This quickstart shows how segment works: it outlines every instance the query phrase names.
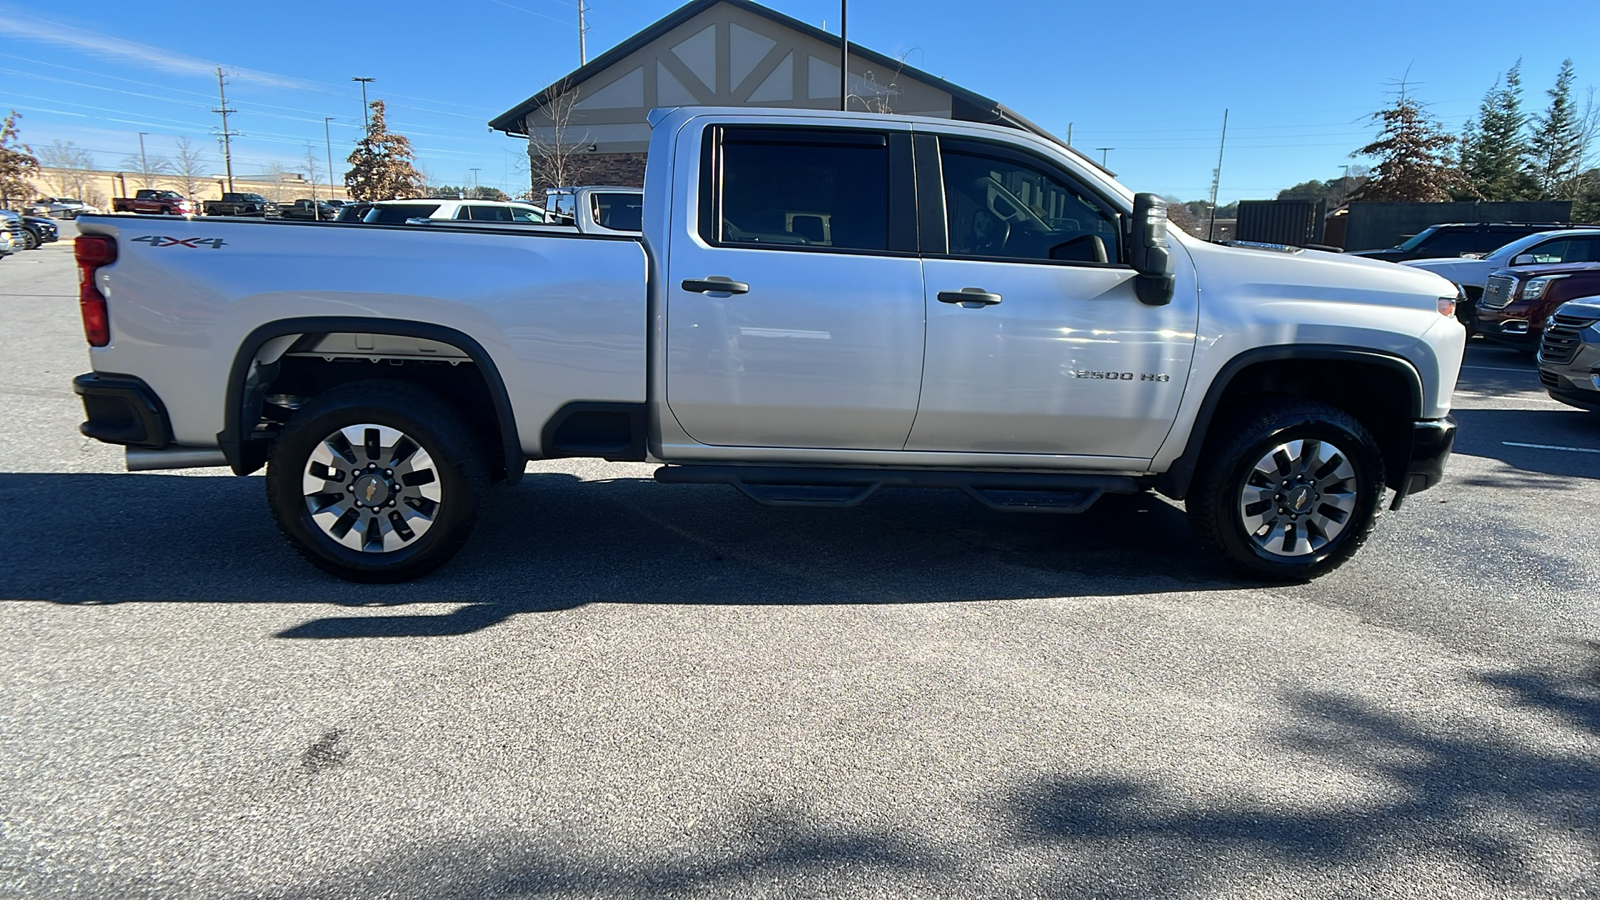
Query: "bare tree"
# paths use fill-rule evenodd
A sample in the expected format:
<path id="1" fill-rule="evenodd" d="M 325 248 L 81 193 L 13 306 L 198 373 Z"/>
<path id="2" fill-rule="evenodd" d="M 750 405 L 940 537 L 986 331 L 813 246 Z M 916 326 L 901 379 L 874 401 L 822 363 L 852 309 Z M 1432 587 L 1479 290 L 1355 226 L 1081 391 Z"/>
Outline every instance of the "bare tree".
<path id="1" fill-rule="evenodd" d="M 208 181 L 205 159 L 200 149 L 189 141 L 187 137 L 179 137 L 176 142 L 177 152 L 173 166 L 173 180 L 179 187 L 185 197 L 196 199 L 204 183 Z"/>
<path id="2" fill-rule="evenodd" d="M 317 181 L 318 170 L 316 149 L 308 142 L 305 146 L 305 161 L 307 168 L 307 177 L 310 183 L 311 199 L 318 200 Z"/>
<path id="3" fill-rule="evenodd" d="M 142 187 L 146 189 L 153 189 L 157 187 L 159 176 L 171 174 L 174 168 L 170 160 L 160 156 L 151 156 L 147 154 L 130 154 L 122 159 L 119 163 L 120 168 L 137 174 Z"/>
<path id="4" fill-rule="evenodd" d="M 285 182 L 287 171 L 279 163 L 270 163 L 263 167 L 262 179 L 269 185 L 265 192 L 268 199 L 278 203 L 284 202 Z"/>
<path id="5" fill-rule="evenodd" d="M 94 164 L 92 156 L 86 151 L 75 146 L 74 142 L 57 139 L 52 141 L 51 145 L 40 150 L 38 157 L 43 166 L 53 170 L 43 178 L 48 186 L 58 197 L 69 197 L 93 203 L 89 195 L 90 172 Z"/>
<path id="6" fill-rule="evenodd" d="M 901 93 L 899 79 L 906 65 L 909 54 L 918 48 L 914 48 L 900 55 L 896 66 L 885 84 L 879 82 L 874 71 L 869 69 L 863 73 L 864 89 L 862 93 L 851 93 L 845 104 L 846 109 L 850 109 L 850 101 L 859 102 L 865 111 L 880 114 L 893 114 L 893 101 Z"/>
<path id="7" fill-rule="evenodd" d="M 595 167 L 593 158 L 587 155 L 594 149 L 594 143 L 589 132 L 574 125 L 574 116 L 580 92 L 568 79 L 547 88 L 546 98 L 533 113 L 528 124 L 528 154 L 531 189 L 534 196 L 542 198 L 544 189 L 583 184 Z"/>

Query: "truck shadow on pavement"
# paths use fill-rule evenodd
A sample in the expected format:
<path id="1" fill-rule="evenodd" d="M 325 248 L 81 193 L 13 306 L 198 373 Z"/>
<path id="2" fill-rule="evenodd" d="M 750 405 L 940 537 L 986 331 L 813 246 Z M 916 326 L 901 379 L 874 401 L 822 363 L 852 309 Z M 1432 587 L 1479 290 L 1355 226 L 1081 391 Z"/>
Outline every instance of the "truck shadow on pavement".
<path id="1" fill-rule="evenodd" d="M 1181 510 L 1153 496 L 1109 497 L 1081 516 L 1005 513 L 988 511 L 955 492 L 884 490 L 854 509 L 768 509 L 722 486 L 661 486 L 644 477 L 588 482 L 562 473 L 530 473 L 519 486 L 491 491 L 475 533 L 462 553 L 441 571 L 409 585 L 355 585 L 318 572 L 296 556 L 269 520 L 260 478 L 147 475 L 0 474 L 0 598 L 79 604 L 140 602 L 311 603 L 365 607 L 416 604 L 461 604 L 450 614 L 318 619 L 284 632 L 283 637 L 310 638 L 453 635 L 474 632 L 518 614 L 569 609 L 592 603 L 779 605 L 956 602 L 1012 598 L 1094 596 L 1237 588 L 1258 583 L 1240 579 L 1198 548 Z"/>
<path id="2" fill-rule="evenodd" d="M 1263 709 L 1264 723 L 1247 741 L 1284 768 L 1265 785 L 1257 769 L 1202 771 L 1170 759 L 1174 774 L 1122 774 L 1115 752 L 1092 764 L 1093 772 L 998 772 L 981 768 L 911 824 L 888 824 L 869 806 L 848 819 L 815 815 L 806 795 L 743 796 L 686 826 L 671 826 L 625 854 L 608 853 L 635 800 L 584 825 L 522 820 L 465 837 L 394 848 L 385 858 L 354 860 L 348 871 L 324 873 L 272 897 L 425 896 L 440 898 L 766 896 L 759 887 L 783 886 L 785 896 L 990 896 L 1142 898 L 1221 896 L 1588 896 L 1600 879 L 1600 759 L 1592 751 L 1600 729 L 1600 644 L 1579 645 L 1559 667 L 1461 673 L 1461 691 L 1440 707 L 1431 702 L 1387 704 L 1324 689 L 1290 688 Z"/>

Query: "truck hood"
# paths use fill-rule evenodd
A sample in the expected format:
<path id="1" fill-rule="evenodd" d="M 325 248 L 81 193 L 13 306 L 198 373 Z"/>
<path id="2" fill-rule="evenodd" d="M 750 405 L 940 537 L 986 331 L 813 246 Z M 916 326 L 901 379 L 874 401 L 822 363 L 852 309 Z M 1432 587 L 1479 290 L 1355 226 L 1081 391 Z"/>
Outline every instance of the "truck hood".
<path id="1" fill-rule="evenodd" d="M 1223 246 L 1199 241 L 1184 242 L 1196 265 L 1202 300 L 1207 292 L 1223 290 L 1236 296 L 1275 300 L 1338 301 L 1363 304 L 1437 310 L 1438 298 L 1457 296 L 1456 285 L 1434 273 L 1419 268 L 1324 251 Z"/>

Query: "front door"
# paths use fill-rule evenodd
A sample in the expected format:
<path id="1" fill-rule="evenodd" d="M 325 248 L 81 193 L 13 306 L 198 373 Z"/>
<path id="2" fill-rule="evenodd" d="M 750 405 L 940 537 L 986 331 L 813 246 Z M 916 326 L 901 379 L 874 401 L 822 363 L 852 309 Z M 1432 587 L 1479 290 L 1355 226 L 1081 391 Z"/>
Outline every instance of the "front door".
<path id="1" fill-rule="evenodd" d="M 1145 306 L 1134 296 L 1134 271 L 1122 264 L 1122 230 L 1113 207 L 1061 168 L 1044 159 L 985 142 L 940 139 L 938 168 L 945 198 L 947 244 L 925 260 L 927 338 L 921 403 L 907 450 L 1107 456 L 1144 459 L 1154 456 L 1169 430 L 1182 395 L 1194 347 L 1197 310 L 1192 288 L 1165 306 Z"/>
<path id="2" fill-rule="evenodd" d="M 916 255 L 908 130 L 715 126 L 706 129 L 701 178 L 710 182 L 701 195 L 699 222 L 674 232 L 666 268 L 666 396 L 671 413 L 691 439 L 711 446 L 901 450 L 913 424 L 922 369 L 924 308 L 920 262 Z"/>

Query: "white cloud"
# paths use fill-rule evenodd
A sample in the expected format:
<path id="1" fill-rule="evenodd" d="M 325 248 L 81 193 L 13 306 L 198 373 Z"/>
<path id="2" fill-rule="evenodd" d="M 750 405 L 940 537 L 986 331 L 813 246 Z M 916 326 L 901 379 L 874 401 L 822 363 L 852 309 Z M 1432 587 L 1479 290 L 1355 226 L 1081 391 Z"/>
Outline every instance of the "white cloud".
<path id="1" fill-rule="evenodd" d="M 96 56 L 118 58 L 147 68 L 178 74 L 214 77 L 219 63 L 188 56 L 163 48 L 159 48 L 17 14 L 9 8 L 0 19 L 0 34 L 57 46 L 74 48 Z M 323 92 L 322 86 L 312 82 L 268 72 L 233 67 L 221 65 L 230 78 L 275 87 Z"/>

